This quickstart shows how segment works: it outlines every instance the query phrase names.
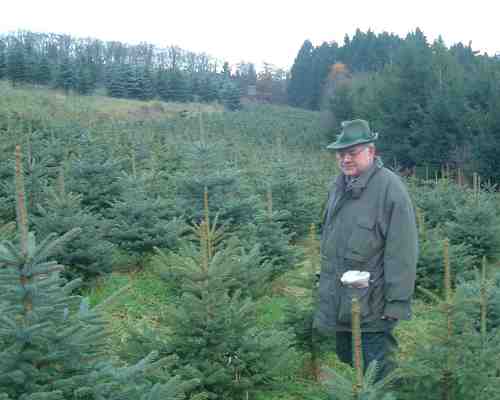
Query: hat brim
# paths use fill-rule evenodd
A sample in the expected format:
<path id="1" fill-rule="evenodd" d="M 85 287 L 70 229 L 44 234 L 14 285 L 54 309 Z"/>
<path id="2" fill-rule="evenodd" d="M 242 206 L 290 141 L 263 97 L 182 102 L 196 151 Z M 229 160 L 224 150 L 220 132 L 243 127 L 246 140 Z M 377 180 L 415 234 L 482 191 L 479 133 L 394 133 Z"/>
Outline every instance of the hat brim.
<path id="1" fill-rule="evenodd" d="M 360 144 L 364 144 L 373 142 L 377 140 L 378 138 L 378 134 L 377 132 L 373 132 L 373 136 L 369 139 L 361 139 L 353 142 L 347 143 L 339 143 L 338 140 L 330 144 L 326 147 L 326 149 L 333 150 L 339 150 L 344 149 L 355 146 Z"/>

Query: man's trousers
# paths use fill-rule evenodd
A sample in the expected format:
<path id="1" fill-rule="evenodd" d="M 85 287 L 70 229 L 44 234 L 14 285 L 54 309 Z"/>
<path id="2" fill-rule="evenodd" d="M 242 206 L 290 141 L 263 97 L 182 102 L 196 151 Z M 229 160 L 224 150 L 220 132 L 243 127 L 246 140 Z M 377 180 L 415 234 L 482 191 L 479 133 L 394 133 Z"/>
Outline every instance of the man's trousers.
<path id="1" fill-rule="evenodd" d="M 392 356 L 397 348 L 398 344 L 391 331 L 384 332 L 366 332 L 362 333 L 362 344 L 363 364 L 364 372 L 371 362 L 376 360 L 378 364 L 377 381 L 386 376 L 395 366 Z M 336 332 L 336 351 L 337 355 L 342 362 L 353 365 L 353 340 L 351 332 Z"/>

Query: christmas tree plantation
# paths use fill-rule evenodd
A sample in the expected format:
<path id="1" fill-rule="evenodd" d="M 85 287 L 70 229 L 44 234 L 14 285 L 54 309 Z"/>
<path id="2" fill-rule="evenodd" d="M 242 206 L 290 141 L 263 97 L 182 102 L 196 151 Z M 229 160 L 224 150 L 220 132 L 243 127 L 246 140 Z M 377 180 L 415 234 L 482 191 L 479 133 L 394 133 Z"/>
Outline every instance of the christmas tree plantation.
<path id="1" fill-rule="evenodd" d="M 130 355 L 134 357 L 141 356 L 154 346 L 166 355 L 178 355 L 173 371 L 187 380 L 196 379 L 201 382 L 194 392 L 209 399 L 233 399 L 254 397 L 253 393 L 277 383 L 277 378 L 281 377 L 290 366 L 295 353 L 292 347 L 292 336 L 289 332 L 258 328 L 257 324 L 256 301 L 252 298 L 259 295 L 258 286 L 265 284 L 272 272 L 270 265 L 261 259 L 259 253 L 253 250 L 248 258 L 235 242 L 221 243 L 221 232 L 210 225 L 206 206 L 205 219 L 194 229 L 200 245 L 185 245 L 176 253 L 160 254 L 160 264 L 165 276 L 172 280 L 169 284 L 178 285 L 179 296 L 160 319 L 161 328 L 168 327 L 168 333 L 157 328 L 155 336 L 151 330 L 144 332 L 135 332 L 129 342 Z M 263 279 L 256 279 L 260 274 Z"/>
<path id="2" fill-rule="evenodd" d="M 86 300 L 70 294 L 80 282 L 76 280 L 67 283 L 62 277 L 63 266 L 48 260 L 53 251 L 79 233 L 79 229 L 75 229 L 57 238 L 51 235 L 39 242 L 28 229 L 28 217 L 25 204 L 24 182 L 19 145 L 16 150 L 16 179 L 18 236 L 15 241 L 3 241 L 0 245 L 0 395 L 2 399 L 23 400 L 130 399 L 153 400 L 178 398 L 184 390 L 178 378 L 166 380 L 163 384 L 154 385 L 145 378 L 145 372 L 165 367 L 167 360 L 156 360 L 152 353 L 135 365 L 116 368 L 106 359 L 104 322 L 100 315 L 89 308 Z"/>

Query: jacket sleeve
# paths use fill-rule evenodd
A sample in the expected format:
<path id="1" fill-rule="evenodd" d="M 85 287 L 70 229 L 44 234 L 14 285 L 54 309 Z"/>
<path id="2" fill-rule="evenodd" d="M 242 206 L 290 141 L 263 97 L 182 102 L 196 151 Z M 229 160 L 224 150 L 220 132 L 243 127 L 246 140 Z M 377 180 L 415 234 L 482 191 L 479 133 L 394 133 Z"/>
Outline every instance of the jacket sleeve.
<path id="1" fill-rule="evenodd" d="M 321 209 L 319 230 L 320 234 L 322 234 L 325 227 L 326 221 L 329 211 L 331 204 L 330 204 L 333 197 L 336 186 L 336 180 L 334 180 L 330 185 L 328 192 L 328 194 L 323 204 Z"/>
<path id="2" fill-rule="evenodd" d="M 414 210 L 409 196 L 403 183 L 391 186 L 388 196 L 389 204 L 387 216 L 388 220 L 384 256 L 384 271 L 385 281 L 384 292 L 385 302 L 384 315 L 390 317 L 398 319 L 409 319 L 411 315 L 410 301 L 414 291 L 416 276 L 416 267 L 418 255 L 418 237 Z"/>

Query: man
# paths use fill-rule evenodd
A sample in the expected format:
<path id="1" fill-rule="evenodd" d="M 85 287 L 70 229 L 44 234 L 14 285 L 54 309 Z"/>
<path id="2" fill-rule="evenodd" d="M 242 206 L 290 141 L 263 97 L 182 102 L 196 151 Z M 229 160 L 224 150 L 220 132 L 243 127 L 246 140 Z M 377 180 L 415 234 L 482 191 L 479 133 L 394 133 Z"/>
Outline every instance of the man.
<path id="1" fill-rule="evenodd" d="M 342 122 L 342 131 L 335 142 L 326 148 L 336 150 L 336 159 L 341 172 L 331 188 L 324 216 L 321 241 L 321 270 L 319 288 L 319 304 L 315 319 L 315 327 L 324 334 L 335 333 L 337 354 L 343 362 L 352 363 L 351 312 L 352 296 L 358 296 L 361 309 L 362 347 L 365 369 L 374 359 L 381 363 L 379 378 L 385 375 L 389 368 L 388 357 L 397 343 L 391 332 L 398 320 L 410 319 L 410 302 L 414 289 L 418 248 L 417 232 L 414 212 L 410 198 L 403 182 L 396 174 L 383 167 L 381 159 L 375 156 L 375 142 L 379 134 L 371 131 L 367 121 L 358 119 Z M 369 285 L 346 285 L 341 282 L 342 275 L 349 270 L 370 272 Z"/>

